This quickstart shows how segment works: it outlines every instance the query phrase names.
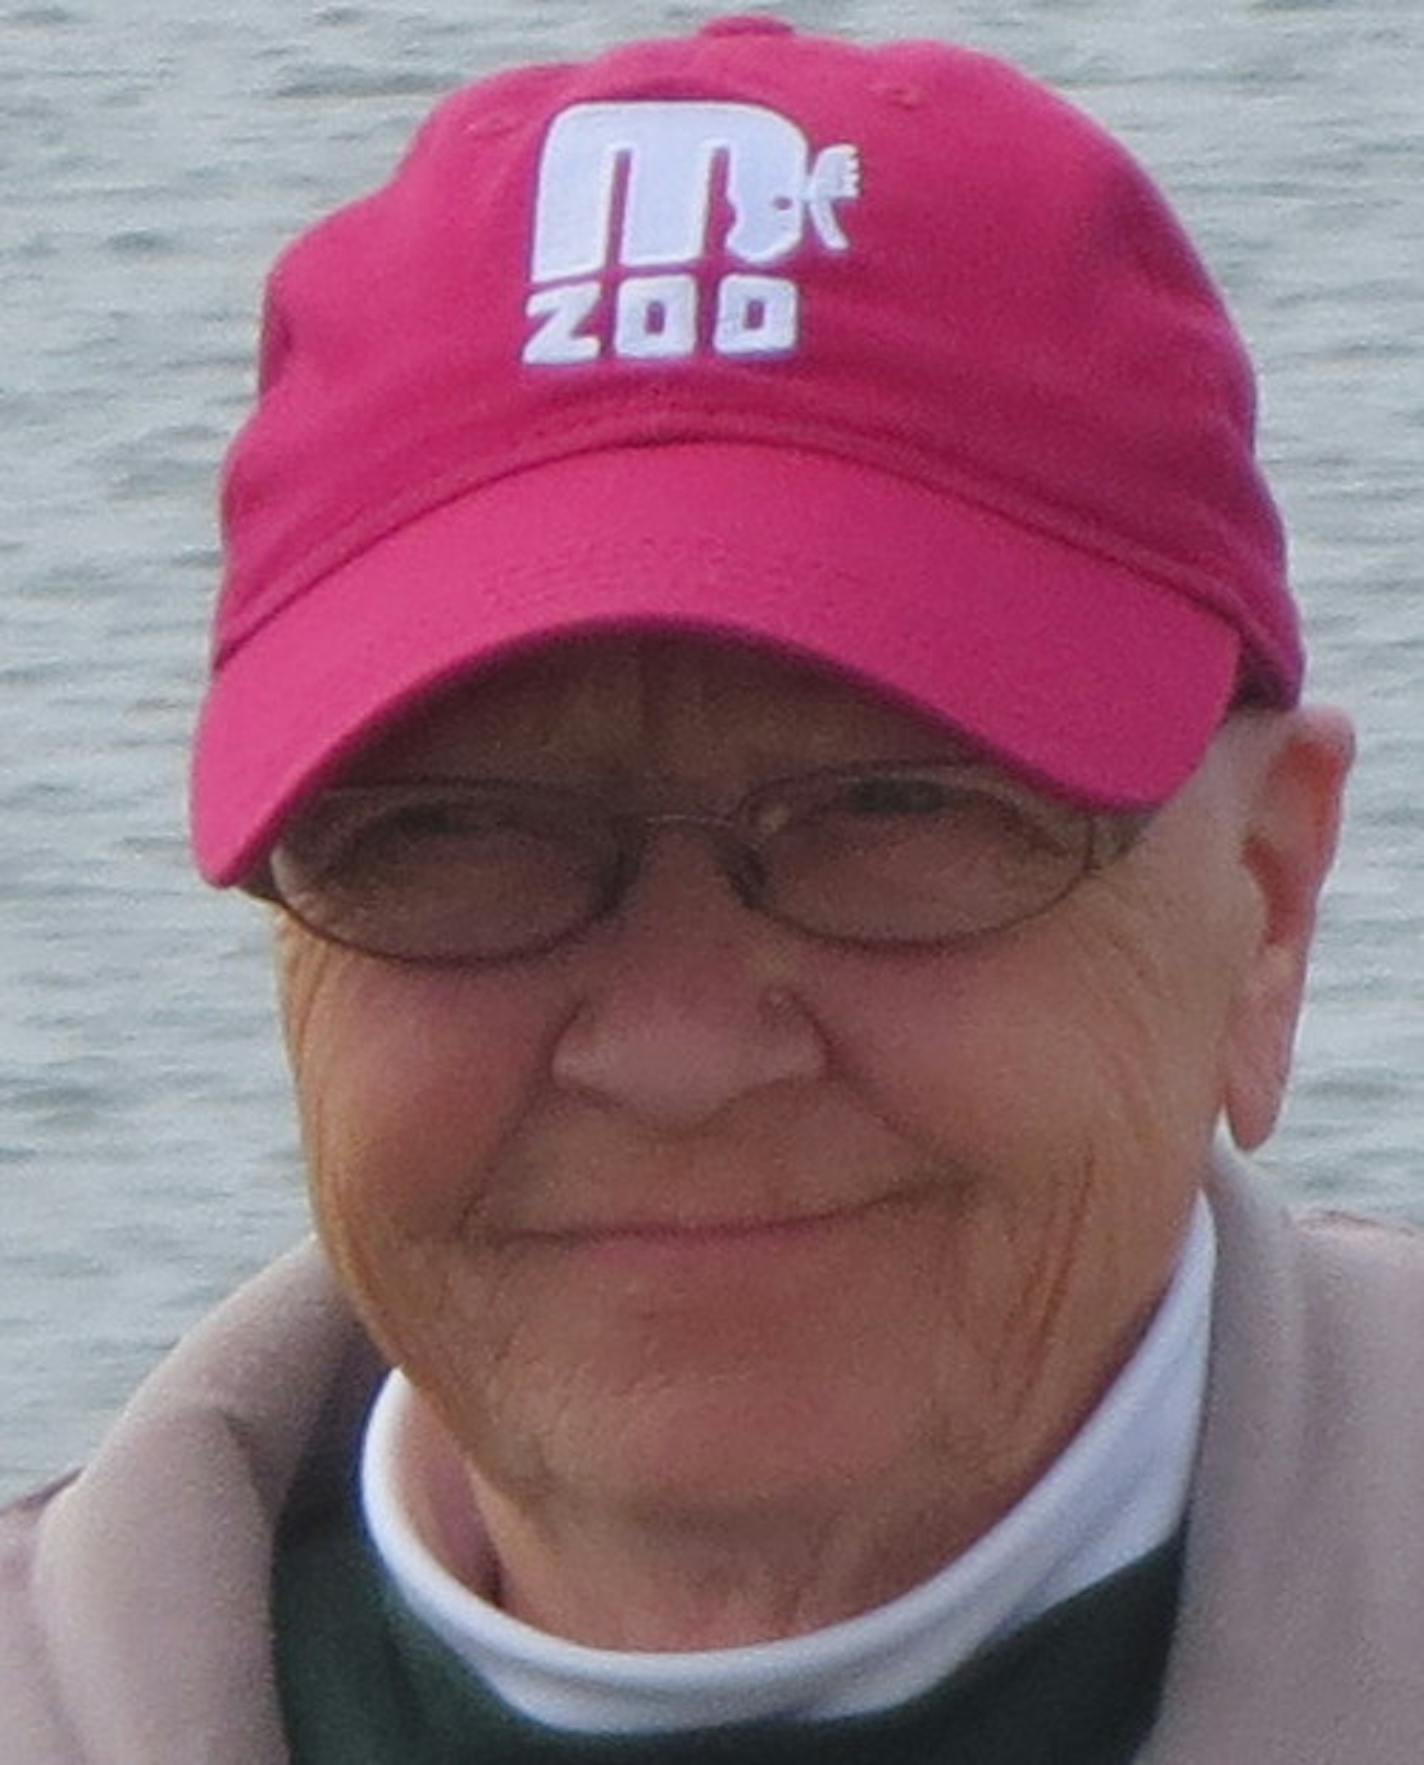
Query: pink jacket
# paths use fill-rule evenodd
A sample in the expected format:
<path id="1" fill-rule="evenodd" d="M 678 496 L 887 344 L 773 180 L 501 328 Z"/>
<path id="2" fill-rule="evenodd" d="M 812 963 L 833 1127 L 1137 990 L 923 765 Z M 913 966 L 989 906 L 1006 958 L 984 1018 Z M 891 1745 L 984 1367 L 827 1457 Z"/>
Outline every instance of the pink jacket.
<path id="1" fill-rule="evenodd" d="M 1212 1180 L 1221 1244 L 1209 1400 L 1189 1532 L 1183 1603 L 1160 1718 L 1141 1765 L 1417 1765 L 1424 1756 L 1424 1233 L 1332 1217 L 1296 1223 L 1244 1171 L 1225 1163 Z M 281 1260 L 199 1326 L 145 1384 L 83 1473 L 0 1514 L 0 1747 L 9 1765 L 280 1765 L 286 1758 L 273 1681 L 267 1595 L 273 1523 L 283 1504 L 344 1473 L 379 1364 L 310 1245 Z"/>

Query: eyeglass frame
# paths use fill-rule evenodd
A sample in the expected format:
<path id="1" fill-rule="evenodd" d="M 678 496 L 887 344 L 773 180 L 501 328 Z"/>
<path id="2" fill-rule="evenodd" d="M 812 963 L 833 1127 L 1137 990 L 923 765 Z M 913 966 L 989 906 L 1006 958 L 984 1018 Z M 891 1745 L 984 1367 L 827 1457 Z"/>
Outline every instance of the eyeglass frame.
<path id="1" fill-rule="evenodd" d="M 1080 820 L 1084 829 L 1083 854 L 1076 869 L 1055 895 L 1010 918 L 966 931 L 923 937 L 872 937 L 821 931 L 779 911 L 759 897 L 753 880 L 760 847 L 742 829 L 741 820 L 757 800 L 819 780 L 872 778 L 880 774 L 957 772 L 982 775 L 1040 802 L 1056 802 L 986 763 L 881 758 L 765 779 L 724 812 L 701 808 L 636 809 L 612 805 L 584 789 L 496 775 L 459 776 L 431 774 L 332 786 L 315 797 L 313 806 L 333 799 L 442 786 L 474 792 L 490 786 L 532 792 L 577 806 L 614 836 L 615 863 L 609 867 L 608 883 L 587 912 L 564 929 L 533 944 L 497 954 L 415 955 L 371 947 L 313 924 L 287 900 L 276 880 L 273 861 L 282 843 L 280 837 L 263 863 L 240 886 L 243 892 L 281 910 L 315 938 L 378 960 L 431 968 L 482 968 L 533 960 L 574 941 L 617 910 L 638 881 L 654 831 L 670 828 L 705 832 L 718 852 L 718 866 L 736 898 L 749 910 L 808 939 L 833 946 L 872 951 L 907 951 L 951 948 L 1016 927 L 1050 912 L 1087 880 L 1128 856 L 1157 812 L 1087 810 L 1064 801 L 1054 804 Z M 644 788 L 683 780 L 642 780 Z"/>

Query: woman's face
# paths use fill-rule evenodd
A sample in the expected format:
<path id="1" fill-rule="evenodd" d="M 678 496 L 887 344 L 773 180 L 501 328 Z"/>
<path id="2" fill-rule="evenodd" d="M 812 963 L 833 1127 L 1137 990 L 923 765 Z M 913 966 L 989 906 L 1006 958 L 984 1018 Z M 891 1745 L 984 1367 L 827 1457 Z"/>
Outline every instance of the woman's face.
<path id="1" fill-rule="evenodd" d="M 956 1488 L 966 1537 L 991 1522 L 1063 1444 L 1131 1347 L 1169 1274 L 1229 1077 L 1232 1017 L 1260 928 L 1260 901 L 1212 761 L 1130 852 L 1039 918 L 957 948 L 871 951 L 815 942 L 742 906 L 703 839 L 664 829 L 621 910 L 553 953 L 487 967 L 422 969 L 337 949 L 284 922 L 280 944 L 286 1017 L 320 1232 L 367 1325 L 449 1425 L 480 1484 L 518 1511 L 561 1502 L 572 1512 L 718 1517 L 891 1502 L 934 1515 Z M 442 702 L 365 757 L 353 778 L 486 774 L 595 789 L 651 775 L 681 779 L 714 809 L 768 778 L 860 760 L 955 758 L 954 739 L 916 715 L 758 654 L 666 639 L 579 647 L 513 666 Z M 966 1539 L 935 1539 L 938 1561 Z"/>

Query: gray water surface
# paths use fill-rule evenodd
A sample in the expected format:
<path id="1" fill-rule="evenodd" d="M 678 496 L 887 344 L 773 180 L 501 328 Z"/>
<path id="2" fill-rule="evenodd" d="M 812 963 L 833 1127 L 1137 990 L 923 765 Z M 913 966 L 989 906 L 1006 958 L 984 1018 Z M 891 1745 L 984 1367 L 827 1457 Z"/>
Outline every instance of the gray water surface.
<path id="1" fill-rule="evenodd" d="M 0 7 L 0 631 L 0 974 L 7 1008 L 0 1023 L 0 1412 L 0 1493 L 80 1457 L 135 1379 L 210 1302 L 304 1229 L 294 1132 L 276 1047 L 262 924 L 245 903 L 209 895 L 189 875 L 182 822 L 184 750 L 203 665 L 204 624 L 216 575 L 211 487 L 220 453 L 248 400 L 260 276 L 277 247 L 325 209 L 381 179 L 429 102 L 473 74 L 517 60 L 580 54 L 625 35 L 679 30 L 726 7 L 444 0 L 296 7 L 288 0 L 78 0 Z M 1293 1104 L 1269 1158 L 1293 1193 L 1424 1218 L 1416 1144 L 1424 1099 L 1424 498 L 1424 17 L 1417 0 L 1027 0 L 1017 4 L 822 0 L 778 9 L 796 22 L 865 37 L 947 36 L 1008 55 L 1055 83 L 1128 138 L 1176 200 L 1228 291 L 1263 369 L 1265 453 L 1290 521 L 1319 694 L 1357 713 L 1363 747 L 1345 853 L 1325 916 Z"/>

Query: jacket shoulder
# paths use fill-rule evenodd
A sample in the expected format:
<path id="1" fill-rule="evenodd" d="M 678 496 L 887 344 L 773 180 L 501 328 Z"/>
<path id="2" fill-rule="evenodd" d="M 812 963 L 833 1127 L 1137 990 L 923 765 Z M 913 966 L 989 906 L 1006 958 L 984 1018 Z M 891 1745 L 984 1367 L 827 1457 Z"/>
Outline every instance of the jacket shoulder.
<path id="1" fill-rule="evenodd" d="M 67 1726 L 52 1681 L 52 1664 L 40 1621 L 40 1609 L 34 1593 L 38 1541 L 43 1518 L 74 1480 L 73 1472 L 0 1508 L 0 1710 L 3 1714 L 7 1756 L 28 1765 L 71 1765 L 83 1758 L 75 1738 Z"/>
<path id="2" fill-rule="evenodd" d="M 1407 1222 L 1364 1216 L 1336 1209 L 1302 1212 L 1295 1220 L 1303 1271 L 1312 1286 L 1349 1303 L 1352 1309 L 1404 1306 L 1406 1316 L 1424 1310 L 1424 1228 Z"/>

